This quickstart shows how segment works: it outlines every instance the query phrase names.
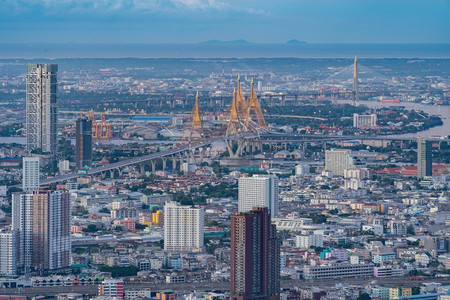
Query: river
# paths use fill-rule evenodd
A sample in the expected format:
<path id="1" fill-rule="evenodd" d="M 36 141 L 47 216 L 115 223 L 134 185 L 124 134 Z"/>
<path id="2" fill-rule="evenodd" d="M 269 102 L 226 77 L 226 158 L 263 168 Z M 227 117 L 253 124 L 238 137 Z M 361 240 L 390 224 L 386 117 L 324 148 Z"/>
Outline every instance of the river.
<path id="1" fill-rule="evenodd" d="M 429 138 L 439 136 L 446 136 L 450 135 L 450 106 L 426 105 L 418 103 L 405 102 L 397 103 L 383 103 L 376 101 L 360 101 L 360 104 L 365 105 L 371 108 L 394 107 L 402 106 L 409 110 L 421 110 L 428 114 L 440 116 L 443 122 L 443 125 L 434 127 L 427 130 L 416 133 L 409 133 L 386 137 L 416 137 Z M 139 141 L 115 139 L 113 140 L 107 140 L 100 142 L 106 144 L 111 144 L 120 145 L 130 143 L 148 144 L 153 143 L 170 144 L 172 141 Z M 0 137 L 0 144 L 12 144 L 10 143 L 26 144 L 26 137 Z M 352 103 L 348 100 L 342 100 L 341 103 Z M 74 144 L 73 139 L 71 144 Z"/>
<path id="2" fill-rule="evenodd" d="M 429 138 L 439 136 L 446 136 L 450 135 L 450 106 L 429 105 L 425 105 L 418 103 L 407 102 L 393 103 L 384 103 L 376 101 L 360 101 L 360 104 L 367 106 L 370 108 L 393 107 L 397 107 L 401 106 L 406 108 L 408 110 L 419 110 L 431 115 L 438 115 L 443 120 L 443 125 L 439 126 L 433 127 L 427 130 L 414 133 L 408 133 L 396 135 L 390 137 L 416 137 Z M 345 100 L 340 103 L 351 103 L 351 101 Z"/>

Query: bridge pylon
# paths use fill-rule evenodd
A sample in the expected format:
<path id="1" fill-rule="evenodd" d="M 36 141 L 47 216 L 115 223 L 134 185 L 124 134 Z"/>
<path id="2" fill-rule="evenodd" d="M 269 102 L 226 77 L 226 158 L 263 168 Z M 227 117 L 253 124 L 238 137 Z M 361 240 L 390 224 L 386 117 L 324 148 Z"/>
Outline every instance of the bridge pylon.
<path id="1" fill-rule="evenodd" d="M 354 64 L 353 69 L 353 83 L 352 98 L 352 102 L 353 106 L 359 106 L 359 99 L 358 80 L 358 68 L 357 57 L 355 56 Z"/>
<path id="2" fill-rule="evenodd" d="M 243 133 L 245 129 L 241 120 L 241 115 L 239 107 L 239 101 L 243 101 L 241 97 L 238 101 L 238 93 L 236 89 L 233 90 L 233 96 L 230 109 L 230 113 L 227 125 L 226 133 L 225 135 L 226 139 L 225 140 L 230 157 L 236 158 L 241 156 L 244 142 Z"/>
<path id="3" fill-rule="evenodd" d="M 184 132 L 185 132 L 189 131 L 189 135 L 188 140 L 190 142 L 196 140 L 200 140 L 205 141 L 205 137 L 202 119 L 201 118 L 199 99 L 199 93 L 197 90 L 196 96 L 196 100 L 190 116 L 187 123 L 186 124 Z"/>
<path id="4" fill-rule="evenodd" d="M 189 132 L 188 140 L 189 146 L 193 142 L 198 141 L 205 142 L 206 141 L 203 124 L 201 117 L 200 107 L 199 100 L 199 93 L 197 90 L 196 96 L 196 100 L 190 116 L 184 131 L 185 133 Z M 206 150 L 206 146 L 200 149 L 194 148 L 188 150 L 188 162 L 191 163 L 201 164 L 204 158 L 204 155 Z"/>
<path id="5" fill-rule="evenodd" d="M 246 128 L 249 128 L 249 124 L 252 119 L 252 114 L 256 115 L 256 120 L 254 120 L 257 124 L 259 126 L 263 128 L 267 128 L 267 125 L 257 96 L 254 87 L 254 81 L 252 78 L 251 84 L 251 88 L 249 96 L 247 102 L 248 105 L 246 114 L 245 125 Z"/>
<path id="6" fill-rule="evenodd" d="M 245 152 L 251 152 L 259 150 L 261 143 L 259 139 L 259 130 L 267 128 L 266 122 L 264 118 L 260 104 L 254 88 L 254 83 L 252 79 L 250 94 L 246 100 L 242 93 L 240 78 L 238 78 L 238 86 L 234 91 L 230 109 L 230 113 L 227 127 L 225 139 L 230 158 L 238 158 Z M 251 140 L 245 139 L 243 135 L 257 132 L 258 136 Z"/>
<path id="7" fill-rule="evenodd" d="M 239 114 L 240 119 L 243 121 L 245 120 L 247 113 L 248 108 L 248 104 L 242 91 L 240 76 L 238 76 L 238 82 L 236 92 L 236 98 L 237 110 Z"/>

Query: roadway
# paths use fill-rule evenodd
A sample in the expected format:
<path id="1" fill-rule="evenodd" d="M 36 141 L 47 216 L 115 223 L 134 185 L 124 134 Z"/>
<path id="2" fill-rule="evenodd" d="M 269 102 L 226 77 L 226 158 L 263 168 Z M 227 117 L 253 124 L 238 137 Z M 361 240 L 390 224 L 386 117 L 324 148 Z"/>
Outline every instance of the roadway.
<path id="1" fill-rule="evenodd" d="M 316 287 L 323 288 L 328 288 L 333 287 L 337 284 L 346 284 L 350 285 L 361 286 L 369 284 L 390 287 L 395 287 L 399 286 L 408 287 L 418 286 L 422 283 L 429 282 L 437 282 L 446 285 L 450 284 L 450 278 L 424 278 L 419 281 L 412 281 L 407 277 L 371 278 L 347 278 L 316 280 L 281 280 L 281 288 L 286 289 L 295 287 L 306 288 Z M 199 292 L 204 291 L 218 291 L 229 292 L 229 282 L 220 282 L 194 283 L 190 283 L 126 283 L 124 286 L 125 290 L 136 289 L 148 289 L 154 291 L 169 289 L 183 293 L 188 293 L 195 290 Z M 35 287 L 27 287 L 20 290 L 11 288 L 0 290 L 0 294 L 7 295 L 11 295 L 18 294 L 28 296 L 42 295 L 53 296 L 62 293 L 76 293 L 93 295 L 98 293 L 98 285 L 89 285 L 91 286 Z"/>
<path id="2" fill-rule="evenodd" d="M 93 175 L 107 171 L 127 166 L 146 162 L 155 159 L 168 156 L 182 152 L 191 149 L 202 147 L 210 143 L 216 139 L 211 139 L 204 143 L 191 143 L 193 144 L 186 143 L 180 146 L 166 150 L 149 154 L 142 156 L 120 161 L 118 162 L 93 168 L 87 171 L 87 175 Z M 46 185 L 73 179 L 77 178 L 77 173 L 73 172 L 72 173 L 61 175 L 43 180 L 41 180 L 40 185 Z"/>
<path id="3" fill-rule="evenodd" d="M 263 143 L 286 143 L 324 141 L 330 141 L 334 140 L 338 141 L 349 140 L 385 140 L 392 139 L 392 137 L 378 136 L 334 136 L 330 135 L 292 134 L 262 133 L 261 134 L 247 133 L 242 137 L 245 139 L 252 139 L 256 137 L 260 137 Z M 177 147 L 162 151 L 142 156 L 129 159 L 106 165 L 93 168 L 87 171 L 87 175 L 93 175 L 107 171 L 141 163 L 152 160 L 180 153 L 185 151 L 203 147 L 217 141 L 224 141 L 226 137 L 220 136 L 206 139 L 202 142 L 189 143 L 185 143 Z M 39 185 L 46 185 L 74 179 L 77 177 L 77 173 L 74 172 L 57 176 L 52 178 L 48 178 L 41 181 Z M 412 140 L 412 138 L 400 137 L 399 138 L 395 138 L 395 140 Z M 233 137 L 229 137 L 226 139 L 239 139 L 239 135 Z M 450 139 L 435 139 L 439 141 L 450 141 Z M 13 187 L 20 187 L 20 185 L 16 185 Z"/>

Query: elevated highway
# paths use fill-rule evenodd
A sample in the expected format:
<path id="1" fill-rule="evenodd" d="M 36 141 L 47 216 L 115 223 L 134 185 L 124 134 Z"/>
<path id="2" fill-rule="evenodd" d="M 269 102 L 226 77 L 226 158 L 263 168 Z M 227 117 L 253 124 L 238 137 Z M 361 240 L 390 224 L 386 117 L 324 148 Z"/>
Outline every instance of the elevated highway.
<path id="1" fill-rule="evenodd" d="M 223 136 L 219 136 L 208 138 L 203 141 L 187 142 L 179 146 L 166 150 L 157 152 L 142 156 L 124 160 L 114 163 L 93 168 L 87 171 L 86 175 L 94 175 L 105 172 L 123 168 L 129 166 L 142 164 L 148 161 L 152 161 L 190 151 L 207 146 L 215 142 L 237 139 L 252 139 L 259 138 L 262 144 L 275 144 L 280 143 L 284 144 L 291 143 L 343 141 L 348 140 L 401 140 L 408 141 L 416 139 L 409 137 L 400 137 L 396 138 L 385 136 L 346 136 L 324 135 L 290 134 L 266 133 L 247 133 L 242 136 L 227 137 Z M 60 175 L 54 177 L 41 180 L 40 185 L 47 185 L 66 181 L 76 179 L 77 173 L 73 172 L 68 174 Z M 450 139 L 436 139 L 436 141 L 450 141 Z M 20 187 L 19 184 L 14 187 Z"/>

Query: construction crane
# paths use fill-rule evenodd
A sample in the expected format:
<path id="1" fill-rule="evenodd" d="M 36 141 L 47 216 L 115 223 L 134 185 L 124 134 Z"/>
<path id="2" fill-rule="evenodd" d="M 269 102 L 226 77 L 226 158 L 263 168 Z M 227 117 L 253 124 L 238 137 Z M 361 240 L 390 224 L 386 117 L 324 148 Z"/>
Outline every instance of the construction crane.
<path id="1" fill-rule="evenodd" d="M 88 114 L 88 118 L 92 123 L 92 137 L 95 139 L 108 139 L 112 138 L 112 126 L 106 120 L 105 112 L 102 112 L 101 117 L 101 122 L 99 123 L 98 124 L 95 118 L 95 114 L 93 110 L 92 110 L 87 113 Z"/>

